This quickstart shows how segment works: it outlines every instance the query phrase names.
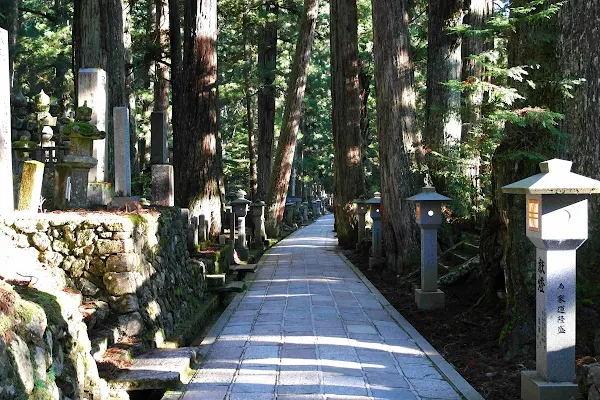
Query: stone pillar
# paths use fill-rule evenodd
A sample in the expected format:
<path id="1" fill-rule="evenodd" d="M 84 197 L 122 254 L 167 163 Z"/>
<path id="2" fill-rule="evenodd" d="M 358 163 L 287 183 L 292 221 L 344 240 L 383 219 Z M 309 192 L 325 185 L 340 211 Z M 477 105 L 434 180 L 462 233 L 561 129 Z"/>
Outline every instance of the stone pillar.
<path id="1" fill-rule="evenodd" d="M 358 234 L 358 238 L 357 249 L 360 244 L 365 238 L 366 234 L 366 224 L 365 219 L 366 213 L 368 209 L 367 205 L 363 199 L 354 200 L 357 205 L 358 224 L 357 227 Z"/>
<path id="2" fill-rule="evenodd" d="M 312 202 L 312 206 L 313 220 L 316 220 L 319 216 L 320 212 L 319 214 L 318 204 L 316 200 L 313 200 Z"/>
<path id="3" fill-rule="evenodd" d="M 113 127 L 114 149 L 115 185 L 115 192 L 117 197 L 127 197 L 131 196 L 131 170 L 130 147 L 129 116 L 129 111 L 127 107 L 115 107 L 113 110 Z"/>
<path id="4" fill-rule="evenodd" d="M 308 205 L 305 201 L 301 206 L 302 210 L 303 222 L 306 223 L 308 222 Z"/>
<path id="5" fill-rule="evenodd" d="M 83 106 L 87 101 L 87 106 L 93 110 L 90 124 L 94 125 L 100 132 L 106 132 L 107 122 L 107 79 L 105 70 L 97 68 L 85 68 L 78 71 L 78 106 Z M 106 177 L 107 151 L 107 144 L 106 139 L 101 139 L 93 141 L 93 149 L 92 156 L 97 160 L 97 164 L 89 170 L 89 177 L 88 182 L 92 183 L 97 182 L 104 182 Z"/>
<path id="6" fill-rule="evenodd" d="M 366 201 L 366 204 L 370 205 L 370 216 L 373 221 L 372 230 L 372 241 L 371 256 L 369 259 L 369 268 L 373 268 L 380 265 L 385 264 L 385 260 L 382 256 L 382 235 L 381 214 L 380 210 L 381 204 L 381 196 L 379 192 L 376 192 L 373 198 Z"/>
<path id="7" fill-rule="evenodd" d="M 151 169 L 152 175 L 152 194 L 152 203 L 156 205 L 170 207 L 174 206 L 174 177 L 173 166 L 168 164 L 161 164 L 157 165 L 152 165 Z"/>
<path id="8" fill-rule="evenodd" d="M 14 208 L 13 185 L 12 154 L 11 137 L 10 89 L 9 59 L 8 38 L 8 32 L 0 27 L 0 187 L 5 191 L 4 195 L 0 196 L 0 215 L 13 212 Z"/>
<path id="9" fill-rule="evenodd" d="M 191 253 L 195 253 L 197 249 L 198 243 L 199 245 L 198 239 L 198 235 L 199 221 L 197 216 L 192 216 L 189 223 L 187 225 L 187 241 L 188 249 Z"/>
<path id="10" fill-rule="evenodd" d="M 201 214 L 199 215 L 198 216 L 198 240 L 200 243 L 205 241 L 208 240 L 208 222 L 205 216 L 206 215 Z"/>
<path id="11" fill-rule="evenodd" d="M 53 209 L 64 210 L 68 208 L 68 200 L 70 200 L 71 191 L 70 182 L 70 177 L 72 173 L 71 167 L 67 164 L 56 164 L 54 174 Z"/>
<path id="12" fill-rule="evenodd" d="M 254 226 L 253 243 L 253 248 L 263 250 L 264 248 L 263 236 L 265 236 L 264 219 L 264 212 L 265 204 L 262 200 L 258 202 L 254 203 L 250 206 L 251 210 L 251 214 Z"/>
<path id="13" fill-rule="evenodd" d="M 292 197 L 295 197 L 296 189 L 296 168 L 292 168 L 291 176 L 290 181 L 290 192 Z"/>
<path id="14" fill-rule="evenodd" d="M 247 260 L 249 256 L 249 252 L 247 246 L 246 247 L 245 221 L 248 211 L 248 205 L 252 203 L 245 199 L 246 192 L 242 190 L 236 191 L 236 199 L 232 200 L 231 203 L 232 209 L 237 219 L 238 236 L 235 243 L 235 247 L 241 260 Z"/>
<path id="15" fill-rule="evenodd" d="M 37 161 L 30 160 L 24 162 L 23 170 L 20 189 L 18 208 L 21 211 L 28 211 L 33 213 L 37 213 L 41 204 L 40 202 L 43 178 L 44 164 Z"/>
<path id="16" fill-rule="evenodd" d="M 235 244 L 235 215 L 233 211 L 233 209 L 230 205 L 228 212 L 229 210 L 229 218 L 228 223 L 229 221 L 229 230 L 230 232 L 229 243 L 232 247 L 232 250 Z"/>
<path id="17" fill-rule="evenodd" d="M 293 226 L 293 208 L 294 204 L 292 203 L 286 203 L 285 206 L 285 212 L 286 224 L 290 226 Z"/>
<path id="18" fill-rule="evenodd" d="M 155 112 L 157 111 L 151 113 L 151 149 L 150 160 L 151 164 L 166 164 L 168 159 L 167 130 L 166 112 Z"/>

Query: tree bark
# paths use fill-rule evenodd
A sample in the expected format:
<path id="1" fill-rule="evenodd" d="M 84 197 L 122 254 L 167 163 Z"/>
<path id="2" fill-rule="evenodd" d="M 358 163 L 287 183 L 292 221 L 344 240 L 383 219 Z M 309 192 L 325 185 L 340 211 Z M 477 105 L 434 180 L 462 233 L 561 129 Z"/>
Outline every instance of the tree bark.
<path id="1" fill-rule="evenodd" d="M 306 84 L 308 69 L 319 8 L 319 0 L 304 0 L 304 9 L 301 19 L 299 35 L 297 41 L 287 92 L 281 132 L 279 138 L 274 165 L 279 167 L 271 174 L 266 199 L 266 232 L 269 237 L 277 237 L 284 211 L 286 198 L 297 139 L 297 135 Z"/>
<path id="2" fill-rule="evenodd" d="M 447 29 L 456 27 L 462 23 L 463 11 L 463 0 L 429 0 L 428 45 L 427 79 L 426 118 L 426 128 L 423 136 L 425 144 L 435 151 L 440 151 L 445 155 L 445 149 L 459 144 L 461 133 L 460 106 L 460 93 L 452 90 L 443 84 L 451 80 L 461 80 L 461 39 L 459 35 L 447 31 Z"/>
<path id="3" fill-rule="evenodd" d="M 188 208 L 191 215 L 205 215 L 210 224 L 210 235 L 213 237 L 219 234 L 221 229 L 221 195 L 220 182 L 222 170 L 217 120 L 217 0 L 185 0 L 185 33 L 182 81 L 187 83 L 176 88 L 181 94 L 180 115 L 181 129 L 175 132 L 173 141 L 175 158 L 173 162 L 175 173 L 175 201 L 178 206 Z"/>
<path id="4" fill-rule="evenodd" d="M 585 79 L 581 86 L 576 86 L 573 92 L 573 98 L 566 102 L 564 110 L 565 118 L 562 130 L 570 134 L 565 157 L 574 162 L 573 171 L 596 179 L 600 179 L 600 123 L 600 73 L 595 63 L 590 61 L 590 57 L 598 54 L 598 44 L 600 40 L 600 33 L 597 28 L 600 17 L 600 0 L 572 0 L 562 5 L 559 16 L 561 33 L 560 38 L 559 59 L 562 77 L 574 79 Z M 600 225 L 598 217 L 600 213 L 600 196 L 590 196 L 590 214 L 589 239 L 578 251 L 578 271 L 582 271 L 584 277 L 600 277 L 600 266 L 598 262 L 600 258 Z"/>
<path id="5" fill-rule="evenodd" d="M 11 91 L 15 83 L 14 81 L 14 61 L 16 57 L 16 46 L 20 23 L 20 11 L 19 13 L 20 0 L 3 0 L 0 4 L 5 5 L 7 10 L 6 15 L 8 35 L 9 53 L 9 65 L 10 85 Z"/>
<path id="6" fill-rule="evenodd" d="M 156 47 L 159 51 L 158 55 L 160 60 L 164 61 L 169 42 L 169 5 L 167 0 L 156 0 Z M 167 112 L 169 104 L 169 83 L 168 66 L 163 62 L 156 61 L 154 67 L 155 73 L 154 96 L 154 111 L 162 111 Z"/>
<path id="7" fill-rule="evenodd" d="M 274 82 L 276 71 L 278 20 L 278 6 L 277 1 L 266 1 L 261 12 L 265 22 L 262 34 L 262 38 L 259 42 L 258 53 L 258 67 L 261 83 L 258 93 L 258 154 L 257 177 L 257 191 L 259 199 L 265 199 L 271 174 L 272 162 L 272 155 L 274 144 L 275 102 L 276 95 Z"/>
<path id="8" fill-rule="evenodd" d="M 388 267 L 400 274 L 410 261 L 414 261 L 420 247 L 419 232 L 414 216 L 414 206 L 404 199 L 416 193 L 417 185 L 414 177 L 411 173 L 411 167 L 417 165 L 422 158 L 421 134 L 416 118 L 413 68 L 410 57 L 410 41 L 408 7 L 408 0 L 372 0 L 374 39 L 375 76 L 377 103 L 377 128 L 379 143 L 383 212 L 382 218 L 384 243 Z"/>
<path id="9" fill-rule="evenodd" d="M 257 193 L 257 170 L 256 157 L 255 142 L 254 138 L 255 134 L 254 129 L 254 111 L 251 90 L 252 92 L 252 85 L 250 73 L 253 65 L 253 55 L 248 42 L 248 32 L 249 28 L 247 18 L 244 14 L 243 21 L 243 29 L 244 49 L 246 60 L 246 64 L 244 72 L 245 97 L 246 113 L 248 139 L 249 171 L 249 176 L 250 180 L 249 184 L 250 188 L 250 197 L 253 202 L 258 200 Z"/>
<path id="10" fill-rule="evenodd" d="M 357 240 L 356 226 L 357 218 L 353 208 L 353 200 L 365 194 L 364 170 L 362 161 L 361 130 L 361 105 L 359 81 L 358 39 L 357 30 L 358 25 L 356 0 L 331 0 L 330 7 L 331 84 L 332 109 L 332 127 L 334 142 L 334 179 L 335 187 L 334 192 L 335 224 L 339 245 L 346 248 L 354 247 Z"/>
<path id="11" fill-rule="evenodd" d="M 501 187 L 539 172 L 538 162 L 555 157 L 560 143 L 556 136 L 539 124 L 532 123 L 525 126 L 507 124 L 504 137 L 492 160 L 492 203 L 485 221 L 481 238 L 481 258 L 484 275 L 488 277 L 486 284 L 487 300 L 496 301 L 495 294 L 498 289 L 506 291 L 506 319 L 499 343 L 509 359 L 533 350 L 529 344 L 534 342 L 535 330 L 535 248 L 525 235 L 525 196 L 502 194 Z M 560 94 L 554 82 L 559 81 L 556 71 L 556 41 L 540 41 L 540 37 L 551 38 L 557 30 L 557 17 L 535 21 L 519 20 L 516 24 L 515 30 L 508 42 L 508 67 L 539 64 L 539 68 L 530 68 L 527 78 L 536 84 L 534 89 L 526 83 L 516 85 L 519 92 L 525 99 L 516 103 L 517 113 L 524 116 L 533 108 L 538 107 L 554 110 L 561 110 Z M 512 7 L 531 6 L 532 0 L 513 0 Z M 535 159 L 536 153 L 541 158 Z"/>

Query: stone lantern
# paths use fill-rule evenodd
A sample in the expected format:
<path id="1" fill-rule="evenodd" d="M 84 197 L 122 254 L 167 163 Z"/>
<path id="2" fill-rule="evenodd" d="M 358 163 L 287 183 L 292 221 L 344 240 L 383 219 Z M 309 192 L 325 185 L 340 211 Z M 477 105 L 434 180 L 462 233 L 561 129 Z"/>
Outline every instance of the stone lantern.
<path id="1" fill-rule="evenodd" d="M 415 290 L 415 300 L 419 309 L 429 309 L 444 308 L 444 293 L 438 289 L 437 281 L 438 281 L 437 231 L 442 223 L 442 211 L 441 207 L 443 202 L 451 199 L 437 193 L 434 187 L 427 186 L 422 188 L 422 192 L 407 199 L 415 202 L 416 214 L 416 220 L 421 230 L 421 287 Z"/>
<path id="2" fill-rule="evenodd" d="M 357 199 L 352 202 L 357 205 L 358 223 L 357 230 L 358 232 L 357 249 L 363 240 L 365 236 L 365 231 L 366 227 L 365 220 L 365 216 L 369 208 L 366 202 L 366 199 Z"/>
<path id="3" fill-rule="evenodd" d="M 264 216 L 265 202 L 261 201 L 257 201 L 259 202 L 252 203 L 250 207 L 252 220 L 254 225 L 253 248 L 257 249 L 264 250 L 264 246 L 263 237 L 265 237 Z"/>
<path id="4" fill-rule="evenodd" d="M 243 260 L 247 260 L 249 256 L 249 252 L 246 246 L 245 221 L 248 211 L 248 206 L 252 202 L 244 198 L 247 193 L 242 190 L 236 191 L 236 198 L 230 202 L 233 213 L 237 219 L 238 238 L 235 244 L 235 248 L 238 252 L 239 257 Z"/>
<path id="5" fill-rule="evenodd" d="M 318 200 L 312 200 L 311 205 L 312 203 L 312 209 L 313 221 L 314 221 L 318 218 L 320 213 L 319 210 L 319 205 L 317 201 Z"/>
<path id="6" fill-rule="evenodd" d="M 286 224 L 290 226 L 293 226 L 294 203 L 290 202 L 286 202 L 284 208 L 284 213 Z"/>
<path id="7" fill-rule="evenodd" d="M 373 221 L 372 230 L 372 255 L 369 259 L 369 268 L 384 264 L 386 259 L 382 257 L 382 235 L 381 214 L 380 210 L 381 206 L 381 196 L 380 192 L 376 192 L 373 197 L 364 203 L 370 206 L 370 215 Z"/>
<path id="8" fill-rule="evenodd" d="M 526 195 L 526 235 L 536 248 L 536 371 L 522 371 L 521 376 L 521 399 L 542 399 L 546 400 L 567 399 L 578 395 L 578 389 L 575 378 L 576 250 L 588 238 L 588 194 L 600 193 L 600 181 L 589 178 L 570 172 L 572 162 L 558 159 L 553 159 L 540 163 L 541 173 L 503 187 L 502 191 L 506 193 Z"/>

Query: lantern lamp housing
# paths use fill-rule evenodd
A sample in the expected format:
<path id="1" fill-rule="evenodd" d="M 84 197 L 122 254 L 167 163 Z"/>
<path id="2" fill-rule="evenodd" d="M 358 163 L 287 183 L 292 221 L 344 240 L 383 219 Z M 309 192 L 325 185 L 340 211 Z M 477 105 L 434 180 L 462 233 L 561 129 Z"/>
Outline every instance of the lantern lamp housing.
<path id="1" fill-rule="evenodd" d="M 380 212 L 381 204 L 381 193 L 379 192 L 374 192 L 374 197 L 365 201 L 365 205 L 366 204 L 371 207 L 370 208 L 370 217 L 374 220 L 380 220 L 381 218 L 381 210 Z"/>
<path id="2" fill-rule="evenodd" d="M 240 189 L 236 194 L 236 198 L 230 202 L 234 213 L 239 217 L 246 217 L 248 210 L 248 206 L 252 202 L 246 199 L 245 200 L 246 192 Z"/>
<path id="3" fill-rule="evenodd" d="M 442 225 L 442 203 L 451 200 L 451 199 L 436 192 L 435 188 L 431 186 L 422 187 L 422 192 L 406 199 L 415 202 L 416 214 L 416 222 L 423 227 L 434 227 Z"/>

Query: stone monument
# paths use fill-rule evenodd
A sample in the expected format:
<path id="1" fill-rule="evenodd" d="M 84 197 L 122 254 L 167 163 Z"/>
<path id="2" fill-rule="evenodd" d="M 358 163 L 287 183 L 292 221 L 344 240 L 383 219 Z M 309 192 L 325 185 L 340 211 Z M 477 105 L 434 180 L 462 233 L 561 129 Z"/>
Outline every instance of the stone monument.
<path id="1" fill-rule="evenodd" d="M 369 259 L 369 268 L 373 268 L 385 264 L 385 259 L 382 255 L 382 235 L 381 214 L 380 210 L 381 204 L 381 194 L 378 192 L 374 193 L 374 197 L 365 202 L 370 206 L 370 215 L 373 221 L 372 230 L 372 247 L 371 256 Z"/>
<path id="2" fill-rule="evenodd" d="M 131 198 L 131 169 L 130 146 L 129 115 L 129 111 L 127 107 L 115 107 L 113 110 L 113 134 L 114 144 L 115 196 L 110 203 L 112 207 L 120 207 L 130 201 L 139 201 L 139 197 Z"/>
<path id="3" fill-rule="evenodd" d="M 11 132 L 10 93 L 9 52 L 8 39 L 8 32 L 0 27 L 0 186 L 6 191 L 5 195 L 0 196 L 0 214 L 12 213 L 14 210 L 12 159 Z"/>
<path id="4" fill-rule="evenodd" d="M 588 194 L 600 193 L 600 181 L 589 178 L 570 172 L 572 162 L 558 159 L 553 159 L 540 163 L 541 173 L 503 187 L 502 191 L 506 193 L 526 195 L 526 235 L 536 248 L 536 371 L 521 371 L 521 398 L 527 400 L 550 400 L 569 399 L 578 394 L 578 387 L 575 381 L 576 251 L 588 238 Z"/>
<path id="5" fill-rule="evenodd" d="M 89 123 L 96 127 L 99 132 L 106 132 L 108 114 L 107 79 L 106 72 L 99 68 L 83 68 L 78 71 L 78 106 L 86 105 L 93 110 Z M 93 142 L 92 152 L 91 157 L 95 158 L 97 162 L 90 168 L 88 178 L 88 194 L 89 204 L 94 205 L 105 205 L 110 202 L 112 195 L 112 188 L 110 183 L 105 182 L 106 176 L 108 145 L 105 138 L 101 137 Z"/>
<path id="6" fill-rule="evenodd" d="M 365 217 L 368 210 L 368 206 L 365 199 L 357 199 L 353 201 L 357 206 L 358 223 L 357 228 L 358 235 L 357 246 L 357 250 L 359 247 L 361 242 L 365 239 L 366 229 Z"/>
<path id="7" fill-rule="evenodd" d="M 290 226 L 293 226 L 293 221 L 294 203 L 288 202 L 286 202 L 284 210 L 284 213 L 286 224 Z"/>
<path id="8" fill-rule="evenodd" d="M 246 245 L 246 238 L 245 227 L 246 229 L 245 219 L 248 212 L 248 206 L 252 202 L 244 198 L 246 197 L 246 192 L 242 190 L 236 191 L 236 199 L 232 200 L 230 204 L 231 204 L 233 212 L 237 220 L 238 237 L 235 243 L 235 247 L 241 260 L 247 261 L 249 256 L 249 251 Z"/>
<path id="9" fill-rule="evenodd" d="M 155 111 L 151 113 L 151 151 L 150 160 L 151 164 L 166 164 L 168 160 L 167 124 L 167 121 L 165 112 L 159 111 Z"/>
<path id="10" fill-rule="evenodd" d="M 264 215 L 265 203 L 261 200 L 250 205 L 252 220 L 254 225 L 253 244 L 254 249 L 264 250 L 264 237 L 266 236 L 265 232 L 264 221 Z"/>
<path id="11" fill-rule="evenodd" d="M 158 205 L 167 206 L 174 206 L 174 175 L 173 166 L 167 163 L 168 155 L 166 117 L 165 112 L 153 112 L 151 116 L 151 152 L 152 195 L 153 203 Z"/>
<path id="12" fill-rule="evenodd" d="M 449 198 L 437 193 L 434 187 L 427 186 L 422 189 L 422 192 L 407 199 L 416 203 L 416 220 L 421 230 L 421 287 L 415 290 L 415 300 L 419 309 L 431 309 L 444 308 L 445 303 L 444 294 L 438 287 L 438 278 L 437 231 L 442 223 L 442 212 L 441 208 L 442 202 L 450 200 Z"/>

